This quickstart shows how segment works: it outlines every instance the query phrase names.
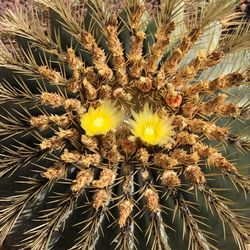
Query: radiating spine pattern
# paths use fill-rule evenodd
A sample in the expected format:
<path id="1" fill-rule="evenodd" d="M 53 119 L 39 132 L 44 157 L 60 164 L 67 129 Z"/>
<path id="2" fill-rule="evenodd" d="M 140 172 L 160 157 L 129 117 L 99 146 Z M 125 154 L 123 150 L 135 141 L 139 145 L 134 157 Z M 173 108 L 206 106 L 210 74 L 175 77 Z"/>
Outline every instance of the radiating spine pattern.
<path id="1" fill-rule="evenodd" d="M 237 2 L 229 0 L 157 1 L 133 0 L 116 1 L 100 0 L 87 0 L 77 4 L 70 0 L 35 0 L 32 8 L 27 11 L 23 9 L 9 10 L 0 18 L 0 155 L 0 245 L 8 249 L 53 250 L 107 249 L 128 250 L 136 249 L 171 250 L 248 249 L 249 239 L 249 213 L 250 111 L 250 24 L 244 13 L 236 12 Z M 247 8 L 247 1 L 240 5 Z"/>

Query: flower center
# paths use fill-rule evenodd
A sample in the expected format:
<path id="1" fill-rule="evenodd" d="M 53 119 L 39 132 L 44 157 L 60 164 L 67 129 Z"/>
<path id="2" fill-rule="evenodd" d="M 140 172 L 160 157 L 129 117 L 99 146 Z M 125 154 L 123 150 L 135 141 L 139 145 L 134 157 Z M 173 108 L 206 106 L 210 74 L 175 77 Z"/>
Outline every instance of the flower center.
<path id="1" fill-rule="evenodd" d="M 93 123 L 95 127 L 102 127 L 104 124 L 104 119 L 101 117 L 97 117 L 99 118 L 94 119 Z"/>
<path id="2" fill-rule="evenodd" d="M 147 136 L 153 136 L 155 133 L 155 129 L 151 126 L 146 126 L 144 130 L 144 134 Z"/>

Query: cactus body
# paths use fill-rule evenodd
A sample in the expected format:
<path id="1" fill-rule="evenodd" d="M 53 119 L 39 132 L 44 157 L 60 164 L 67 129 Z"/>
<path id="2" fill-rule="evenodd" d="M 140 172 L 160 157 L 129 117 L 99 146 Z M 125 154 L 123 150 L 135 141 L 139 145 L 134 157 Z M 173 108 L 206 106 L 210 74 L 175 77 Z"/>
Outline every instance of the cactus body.
<path id="1" fill-rule="evenodd" d="M 250 38 L 249 25 L 235 11 L 236 2 L 223 0 L 195 1 L 190 4 L 180 0 L 164 1 L 159 4 L 136 0 L 116 1 L 87 0 L 81 5 L 75 6 L 71 0 L 36 0 L 33 10 L 28 13 L 21 9 L 14 11 L 9 10 L 0 20 L 0 33 L 4 38 L 10 37 L 12 46 L 7 47 L 1 42 L 0 49 L 0 244 L 10 249 L 30 249 L 34 250 L 61 249 L 153 249 L 157 250 L 204 249 L 247 249 L 249 237 L 249 176 L 250 142 L 249 132 L 250 96 L 249 80 Z"/>

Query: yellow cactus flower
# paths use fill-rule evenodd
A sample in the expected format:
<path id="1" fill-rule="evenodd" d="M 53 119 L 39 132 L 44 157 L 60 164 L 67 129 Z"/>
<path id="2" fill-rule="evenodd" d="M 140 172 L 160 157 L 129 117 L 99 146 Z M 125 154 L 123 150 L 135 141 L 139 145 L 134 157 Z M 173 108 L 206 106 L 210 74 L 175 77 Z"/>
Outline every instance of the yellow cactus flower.
<path id="1" fill-rule="evenodd" d="M 161 119 L 157 113 L 153 113 L 152 109 L 150 108 L 148 104 L 146 104 L 143 111 L 139 113 L 132 112 L 133 117 L 133 121 L 131 118 L 130 123 L 132 127 L 131 132 L 137 137 L 138 137 L 144 142 L 151 145 L 159 145 L 174 140 L 170 137 L 174 134 L 172 130 L 173 126 L 171 125 L 172 119 Z"/>
<path id="2" fill-rule="evenodd" d="M 117 110 L 115 106 L 111 101 L 105 100 L 100 106 L 95 109 L 92 107 L 89 108 L 87 113 L 82 116 L 81 119 L 81 125 L 84 130 L 85 130 L 86 134 L 86 135 L 91 136 L 105 134 L 109 132 L 111 130 L 117 127 L 121 122 L 123 118 L 123 112 Z"/>

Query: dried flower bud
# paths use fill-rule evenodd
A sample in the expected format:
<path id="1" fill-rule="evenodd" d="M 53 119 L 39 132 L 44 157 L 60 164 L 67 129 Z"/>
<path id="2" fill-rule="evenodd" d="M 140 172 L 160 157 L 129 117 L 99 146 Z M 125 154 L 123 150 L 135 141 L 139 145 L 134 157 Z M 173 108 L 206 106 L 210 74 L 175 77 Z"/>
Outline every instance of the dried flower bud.
<path id="1" fill-rule="evenodd" d="M 133 189 L 132 186 L 133 188 L 133 183 L 129 177 L 128 176 L 126 177 L 125 178 L 124 182 L 122 186 L 122 191 L 124 195 L 128 195 L 131 194 L 131 193 Z"/>
<path id="2" fill-rule="evenodd" d="M 209 164 L 214 166 L 220 169 L 224 169 L 225 170 L 233 173 L 237 173 L 238 172 L 236 167 L 232 164 L 224 157 L 223 157 L 221 153 L 214 153 L 210 155 L 209 155 L 207 159 L 207 160 Z"/>
<path id="3" fill-rule="evenodd" d="M 138 160 L 142 163 L 146 165 L 148 161 L 149 157 L 149 153 L 148 152 L 145 148 L 142 148 L 138 150 L 136 155 Z"/>
<path id="4" fill-rule="evenodd" d="M 201 170 L 199 166 L 195 165 L 190 165 L 185 168 L 184 173 L 185 178 L 189 180 L 195 184 L 199 185 L 197 186 L 203 186 L 206 182 L 206 178 L 205 180 L 204 174 Z"/>
<path id="5" fill-rule="evenodd" d="M 122 200 L 118 206 L 119 210 L 119 214 L 118 223 L 120 227 L 121 228 L 125 226 L 126 224 L 126 222 L 128 218 L 133 210 L 133 203 L 129 200 L 123 200 L 123 202 Z"/>
<path id="6" fill-rule="evenodd" d="M 182 106 L 182 112 L 183 116 L 190 118 L 192 118 L 197 111 L 197 105 L 196 103 L 192 101 L 193 102 L 189 101 L 191 102 L 187 102 L 183 105 Z"/>
<path id="7" fill-rule="evenodd" d="M 75 54 L 75 52 L 73 48 L 68 48 L 67 51 L 67 58 L 72 69 L 75 70 L 79 70 L 83 67 L 83 63 L 82 60 L 79 59 Z"/>
<path id="8" fill-rule="evenodd" d="M 137 84 L 138 90 L 139 88 L 142 92 L 146 93 L 150 91 L 151 91 L 153 85 L 152 83 L 152 79 L 148 77 L 142 77 L 141 75 L 140 79 L 135 81 L 136 86 Z"/>
<path id="9" fill-rule="evenodd" d="M 147 207 L 151 212 L 156 213 L 158 211 L 159 207 L 159 198 L 158 193 L 154 190 L 150 188 L 147 188 L 144 193 L 145 199 L 146 197 Z"/>
<path id="10" fill-rule="evenodd" d="M 30 125 L 33 126 L 34 126 L 40 129 L 41 130 L 47 129 L 49 126 L 49 120 L 48 116 L 44 115 L 42 115 L 35 117 L 36 116 L 32 116 L 30 119 Z"/>
<path id="11" fill-rule="evenodd" d="M 41 173 L 41 176 L 48 179 L 49 180 L 53 180 L 58 178 L 62 178 L 66 173 L 65 167 L 62 165 L 59 165 L 55 166 L 48 168 L 45 172 Z"/>
<path id="12" fill-rule="evenodd" d="M 161 176 L 161 180 L 163 185 L 168 186 L 170 188 L 175 188 L 180 186 L 181 185 L 181 181 L 178 176 L 177 173 L 171 170 L 167 170 L 166 172 L 165 170 Z"/>
<path id="13" fill-rule="evenodd" d="M 81 109 L 82 105 L 80 100 L 76 99 L 66 99 L 64 105 L 65 108 L 68 109 L 74 110 L 77 111 Z"/>
<path id="14" fill-rule="evenodd" d="M 206 124 L 203 129 L 204 129 L 204 133 L 209 139 L 214 140 L 212 139 L 217 140 L 225 140 L 228 136 L 228 128 L 222 127 L 218 127 L 214 124 Z"/>
<path id="15" fill-rule="evenodd" d="M 188 123 L 187 124 L 186 118 L 178 115 L 179 116 L 176 116 L 174 117 L 172 125 L 179 130 L 181 130 L 187 127 Z"/>
<path id="16" fill-rule="evenodd" d="M 52 69 L 48 68 L 48 66 L 39 66 L 38 68 L 38 72 L 46 78 L 50 80 L 54 84 L 65 84 L 62 82 L 64 82 L 63 78 L 60 74 L 60 73 Z"/>
<path id="17" fill-rule="evenodd" d="M 93 204 L 92 202 L 93 208 L 95 208 L 97 211 L 100 207 L 104 207 L 106 204 L 109 198 L 109 194 L 107 190 L 103 189 L 98 190 L 94 195 L 93 198 Z"/>
<path id="18" fill-rule="evenodd" d="M 180 93 L 176 92 L 171 92 L 167 94 L 166 98 L 166 102 L 168 106 L 174 109 L 180 107 L 180 106 L 182 102 L 182 95 Z"/>
<path id="19" fill-rule="evenodd" d="M 62 139 L 58 136 L 53 136 L 47 139 L 44 139 L 39 145 L 42 150 L 50 149 L 51 150 L 59 150 L 63 147 L 64 143 Z"/>
<path id="20" fill-rule="evenodd" d="M 92 101 L 96 99 L 97 97 L 97 91 L 95 87 L 85 78 L 84 77 L 83 82 L 84 90 L 86 94 L 88 100 Z"/>
<path id="21" fill-rule="evenodd" d="M 128 139 L 130 138 L 124 138 L 126 139 L 122 139 L 120 144 L 121 146 L 122 151 L 123 151 L 127 154 L 131 154 L 135 153 L 136 149 L 137 149 L 136 144 L 136 143 L 130 140 Z"/>
<path id="22" fill-rule="evenodd" d="M 62 138 L 67 138 L 76 140 L 78 138 L 79 134 L 77 130 L 75 129 L 69 129 L 65 130 L 61 128 L 58 129 L 60 130 L 56 132 L 56 134 L 59 138 L 64 139 Z"/>
<path id="23" fill-rule="evenodd" d="M 68 115 L 66 114 L 62 115 L 50 115 L 48 118 L 51 124 L 52 123 L 54 124 L 57 125 L 62 128 L 66 128 L 70 122 L 70 119 Z"/>
<path id="24" fill-rule="evenodd" d="M 116 172 L 115 170 L 107 169 L 103 169 L 100 176 L 99 180 L 95 180 L 92 182 L 93 186 L 93 187 L 98 188 L 102 188 L 107 187 L 113 184 L 115 180 L 116 176 Z"/>
<path id="25" fill-rule="evenodd" d="M 177 159 L 177 161 L 183 164 L 188 165 L 193 163 L 197 164 L 200 159 L 200 158 L 197 152 L 194 151 L 194 152 L 190 154 L 186 154 L 188 153 L 182 149 L 176 149 L 172 152 L 171 157 Z"/>
<path id="26" fill-rule="evenodd" d="M 193 148 L 194 151 L 197 151 L 200 156 L 205 158 L 212 154 L 216 153 L 218 151 L 215 148 L 205 145 L 201 143 L 198 143 L 194 145 Z"/>
<path id="27" fill-rule="evenodd" d="M 99 166 L 99 165 L 101 162 L 101 155 L 98 153 L 94 153 L 96 154 L 91 154 L 81 155 L 81 157 L 77 162 L 80 166 L 84 168 L 88 168 L 92 165 L 93 166 Z"/>
<path id="28" fill-rule="evenodd" d="M 61 160 L 62 160 L 67 163 L 75 163 L 80 160 L 81 156 L 78 151 L 73 151 L 69 152 L 68 149 L 64 149 L 64 151 L 62 155 L 60 156 Z"/>
<path id="29" fill-rule="evenodd" d="M 54 108 L 56 108 L 62 106 L 63 106 L 64 102 L 64 98 L 60 95 L 56 93 L 52 93 L 44 92 L 41 95 L 41 103 L 46 105 L 50 105 Z"/>
<path id="30" fill-rule="evenodd" d="M 178 161 L 177 160 L 173 158 L 168 156 L 167 154 L 161 153 L 156 153 L 154 156 L 154 163 L 159 166 L 163 168 L 164 169 L 171 169 L 178 164 Z"/>
<path id="31" fill-rule="evenodd" d="M 84 170 L 86 169 L 79 171 L 77 175 L 75 180 L 74 180 L 72 185 L 71 188 L 72 192 L 75 193 L 79 192 L 82 189 L 88 186 L 89 186 L 93 179 L 93 174 L 91 170 Z"/>
<path id="32" fill-rule="evenodd" d="M 86 147 L 87 148 L 90 150 L 92 150 L 92 151 L 97 149 L 98 145 L 98 139 L 94 137 L 90 137 L 86 135 L 82 135 L 81 137 L 81 141 Z"/>
<path id="33" fill-rule="evenodd" d="M 125 90 L 123 88 L 119 87 L 120 88 L 116 88 L 113 92 L 113 96 L 116 98 L 122 99 L 125 100 L 130 101 L 132 98 L 131 94 L 125 92 Z"/>
<path id="34" fill-rule="evenodd" d="M 196 142 L 198 138 L 198 136 L 194 134 L 189 134 L 188 132 L 182 131 L 181 132 L 177 134 L 177 136 L 176 140 L 177 144 L 184 145 L 194 145 Z"/>
<path id="35" fill-rule="evenodd" d="M 142 171 L 141 169 L 141 174 L 143 181 L 147 181 L 149 178 L 149 171 L 147 169 L 143 169 Z"/>

